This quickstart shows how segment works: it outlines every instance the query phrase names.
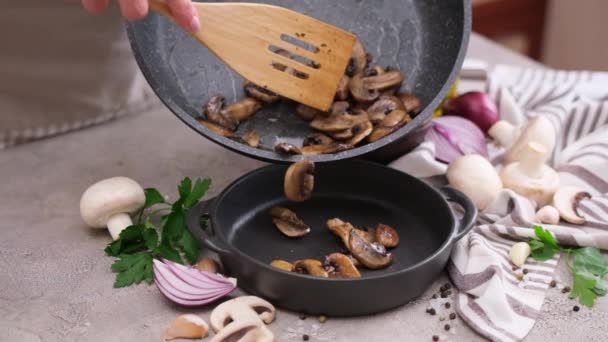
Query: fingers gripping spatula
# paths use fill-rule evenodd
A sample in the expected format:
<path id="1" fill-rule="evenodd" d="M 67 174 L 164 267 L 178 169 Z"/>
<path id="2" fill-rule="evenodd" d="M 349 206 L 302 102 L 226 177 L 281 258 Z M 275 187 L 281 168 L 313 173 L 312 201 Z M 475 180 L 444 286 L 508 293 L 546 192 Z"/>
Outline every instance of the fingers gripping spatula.
<path id="1" fill-rule="evenodd" d="M 323 111 L 328 111 L 333 102 L 338 85 L 348 65 L 356 38 L 353 34 L 318 20 L 281 7 L 263 4 L 239 3 L 194 3 L 201 22 L 201 30 L 193 35 L 225 63 L 246 79 L 262 87 L 285 97 Z M 171 17 L 171 13 L 164 0 L 149 0 L 150 7 L 161 14 Z"/>

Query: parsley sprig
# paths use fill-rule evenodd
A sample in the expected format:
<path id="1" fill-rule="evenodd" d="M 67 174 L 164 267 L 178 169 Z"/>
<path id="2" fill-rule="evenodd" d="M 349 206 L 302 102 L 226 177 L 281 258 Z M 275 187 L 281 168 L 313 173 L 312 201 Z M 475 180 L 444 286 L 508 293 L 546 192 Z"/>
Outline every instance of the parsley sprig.
<path id="1" fill-rule="evenodd" d="M 164 258 L 182 264 L 186 262 L 192 264 L 197 261 L 200 251 L 198 244 L 187 227 L 186 220 L 188 210 L 198 203 L 208 190 L 211 184 L 211 179 L 198 179 L 193 183 L 190 178 L 184 178 L 178 186 L 179 198 L 173 203 L 168 203 L 158 190 L 154 188 L 145 189 L 145 195 L 146 199 L 144 207 L 139 214 L 135 224 L 122 231 L 118 239 L 110 243 L 104 250 L 107 255 L 118 258 L 112 265 L 112 270 L 117 273 L 114 288 L 120 288 L 140 283 L 144 281 L 150 284 L 153 280 L 153 258 Z"/>
<path id="2" fill-rule="evenodd" d="M 556 253 L 565 253 L 568 257 L 568 263 L 573 275 L 573 284 L 570 296 L 573 299 L 578 299 L 580 303 L 588 307 L 592 307 L 597 297 L 606 295 L 608 291 L 608 284 L 604 278 L 608 273 L 608 258 L 600 253 L 599 249 L 591 247 L 577 248 L 578 249 L 560 247 L 552 234 L 547 230 L 539 226 L 534 227 L 536 239 L 530 238 L 529 242 L 531 249 L 531 257 L 539 261 L 545 261 L 551 259 Z"/>

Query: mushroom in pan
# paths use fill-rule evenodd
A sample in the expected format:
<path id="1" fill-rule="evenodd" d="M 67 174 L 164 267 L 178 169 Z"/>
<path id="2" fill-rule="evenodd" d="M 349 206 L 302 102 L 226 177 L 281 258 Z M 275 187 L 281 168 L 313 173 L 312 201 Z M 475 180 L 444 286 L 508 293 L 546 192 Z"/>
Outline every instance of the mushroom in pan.
<path id="1" fill-rule="evenodd" d="M 288 272 L 292 272 L 294 269 L 294 265 L 286 261 L 282 260 L 274 260 L 271 262 L 271 266 Z"/>
<path id="2" fill-rule="evenodd" d="M 340 253 L 334 253 L 325 257 L 324 266 L 325 270 L 327 271 L 330 278 L 360 278 L 361 274 L 348 256 Z"/>
<path id="3" fill-rule="evenodd" d="M 345 101 L 338 101 L 333 103 L 330 113 L 333 115 L 346 113 L 347 112 L 351 109 L 351 105 L 349 102 Z"/>
<path id="4" fill-rule="evenodd" d="M 374 127 L 370 121 L 364 121 L 357 124 L 348 130 L 333 135 L 337 139 L 346 139 L 345 143 L 351 146 L 356 146 L 366 138 L 373 132 Z"/>
<path id="5" fill-rule="evenodd" d="M 297 147 L 291 144 L 287 143 L 279 143 L 274 148 L 277 153 L 287 155 L 301 155 L 302 151 Z"/>
<path id="6" fill-rule="evenodd" d="M 388 248 L 393 248 L 398 246 L 400 241 L 398 234 L 395 229 L 390 226 L 383 224 L 378 224 L 375 230 L 375 238 L 377 242 Z"/>
<path id="7" fill-rule="evenodd" d="M 297 216 L 294 212 L 286 208 L 280 207 L 273 207 L 270 212 L 274 225 L 286 236 L 293 238 L 301 237 L 310 233 L 310 227 L 307 225 L 300 219 Z"/>
<path id="8" fill-rule="evenodd" d="M 315 133 L 307 137 L 303 142 L 304 146 L 301 150 L 303 155 L 314 155 L 329 154 L 341 152 L 352 148 L 352 146 L 344 143 L 339 143 L 335 141 L 330 137 L 324 134 L 319 133 Z"/>
<path id="9" fill-rule="evenodd" d="M 349 249 L 354 257 L 366 267 L 370 269 L 380 269 L 388 267 L 392 263 L 393 259 L 392 254 L 387 252 L 385 247 L 377 242 L 371 243 L 367 241 L 359 234 L 354 230 L 349 231 Z"/>
<path id="10" fill-rule="evenodd" d="M 356 101 L 361 102 L 371 102 L 376 100 L 380 95 L 380 91 L 377 89 L 371 89 L 366 86 L 364 74 L 360 73 L 352 77 L 349 87 L 351 94 Z"/>
<path id="11" fill-rule="evenodd" d="M 142 208 L 145 203 L 145 194 L 143 188 L 135 181 L 129 178 L 123 177 L 116 177 L 97 182 L 88 188 L 83 194 L 80 201 L 80 210 L 81 216 L 86 224 L 90 227 L 95 228 L 108 228 L 111 235 L 114 240 L 118 239 L 121 232 L 125 229 L 133 224 L 130 214 L 134 213 Z"/>
<path id="12" fill-rule="evenodd" d="M 354 76 L 354 75 L 362 73 L 365 69 L 368 63 L 368 57 L 365 49 L 363 45 L 358 39 L 353 47 L 352 54 L 349 64 L 346 71 L 346 75 L 350 77 Z"/>
<path id="13" fill-rule="evenodd" d="M 368 141 L 371 143 L 375 142 L 393 133 L 411 121 L 411 117 L 404 111 L 400 110 L 395 110 L 389 114 L 377 125 L 372 133 L 368 138 Z"/>
<path id="14" fill-rule="evenodd" d="M 245 341 L 268 342 L 274 341 L 274 335 L 266 325 L 274 322 L 276 310 L 273 305 L 266 301 L 258 297 L 252 296 L 245 296 L 233 299 L 223 303 L 216 307 L 212 312 L 210 318 L 211 326 L 216 333 L 210 342 Z"/>
<path id="15" fill-rule="evenodd" d="M 344 75 L 340 81 L 338 87 L 336 94 L 336 99 L 343 101 L 347 100 L 350 94 L 349 91 L 350 91 L 349 86 L 350 81 L 350 77 L 346 75 Z"/>
<path id="16" fill-rule="evenodd" d="M 309 122 L 314 120 L 320 112 L 316 109 L 303 104 L 299 104 L 296 108 L 296 112 L 300 118 L 304 120 Z"/>
<path id="17" fill-rule="evenodd" d="M 284 181 L 284 191 L 287 198 L 294 202 L 303 202 L 310 198 L 314 189 L 314 177 L 315 165 L 312 161 L 303 160 L 295 163 L 289 167 L 286 173 Z"/>
<path id="18" fill-rule="evenodd" d="M 246 82 L 244 86 L 244 90 L 246 94 L 250 97 L 260 101 L 267 104 L 271 104 L 276 102 L 280 100 L 280 96 L 273 92 L 269 90 L 250 82 Z"/>
<path id="19" fill-rule="evenodd" d="M 235 131 L 239 125 L 239 121 L 228 113 L 224 111 L 225 103 L 225 97 L 221 95 L 217 95 L 212 97 L 205 107 L 204 113 L 207 120 L 212 123 L 220 126 L 226 129 L 231 131 Z"/>
<path id="20" fill-rule="evenodd" d="M 342 220 L 338 218 L 334 218 L 327 221 L 327 226 L 331 232 L 341 238 L 346 248 L 350 250 L 349 243 L 349 235 L 351 231 L 358 235 L 370 243 L 375 242 L 375 232 L 372 230 L 365 230 L 355 228 L 351 223 Z"/>
<path id="21" fill-rule="evenodd" d="M 252 147 L 256 148 L 260 145 L 261 139 L 261 138 L 258 133 L 252 130 L 243 135 L 241 138 L 246 144 Z"/>
<path id="22" fill-rule="evenodd" d="M 414 115 L 419 113 L 421 108 L 421 102 L 419 98 L 409 93 L 402 93 L 398 95 L 399 98 L 402 102 L 404 106 L 405 111 L 410 115 Z"/>
<path id="23" fill-rule="evenodd" d="M 358 111 L 358 112 L 351 114 L 347 112 L 336 114 L 332 114 L 328 117 L 318 117 L 311 122 L 311 127 L 317 130 L 324 132 L 336 132 L 348 130 L 357 124 L 368 120 L 367 113 L 363 111 Z"/>
<path id="24" fill-rule="evenodd" d="M 257 100 L 249 97 L 246 97 L 238 101 L 225 108 L 222 112 L 225 117 L 230 117 L 237 121 L 237 124 L 250 118 L 262 108 L 262 104 Z"/>
<path id="25" fill-rule="evenodd" d="M 317 277 L 328 278 L 329 276 L 328 272 L 325 269 L 323 265 L 320 261 L 312 259 L 307 259 L 303 260 L 299 260 L 294 263 L 294 272 L 302 274 L 309 275 Z"/>
<path id="26" fill-rule="evenodd" d="M 363 85 L 366 89 L 371 90 L 382 90 L 398 86 L 402 83 L 404 79 L 403 74 L 397 70 L 393 70 L 374 76 L 363 77 Z"/>
<path id="27" fill-rule="evenodd" d="M 370 107 L 369 107 L 367 111 L 371 122 L 375 124 L 379 123 L 390 113 L 396 110 L 406 110 L 404 104 L 401 99 L 394 96 L 382 96 Z"/>
<path id="28" fill-rule="evenodd" d="M 228 129 L 224 127 L 208 121 L 201 119 L 197 120 L 204 126 L 208 129 L 219 135 L 229 138 L 233 138 L 235 137 L 235 133 L 231 130 Z"/>

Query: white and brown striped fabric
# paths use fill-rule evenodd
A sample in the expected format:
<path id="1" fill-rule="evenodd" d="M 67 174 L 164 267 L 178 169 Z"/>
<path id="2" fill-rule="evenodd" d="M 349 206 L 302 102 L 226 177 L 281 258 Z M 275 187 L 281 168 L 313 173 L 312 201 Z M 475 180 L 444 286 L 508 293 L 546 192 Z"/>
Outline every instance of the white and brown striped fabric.
<path id="1" fill-rule="evenodd" d="M 562 184 L 582 187 L 592 194 L 593 198 L 582 202 L 578 210 L 589 222 L 584 226 L 563 225 L 546 226 L 562 245 L 590 246 L 608 250 L 608 73 L 601 73 L 522 69 L 500 65 L 492 72 L 488 84 L 488 92 L 499 104 L 502 119 L 521 126 L 531 117 L 543 115 L 550 119 L 558 134 L 558 146 L 551 160 L 552 166 L 559 171 Z M 528 261 L 526 267 L 529 271 L 520 282 L 509 261 L 508 253 L 514 242 L 534 236 L 533 230 L 535 209 L 530 201 L 509 190 L 504 190 L 497 201 L 481 214 L 474 230 L 457 244 L 448 267 L 448 272 L 459 292 L 456 299 L 456 309 L 463 320 L 481 335 L 495 341 L 520 341 L 526 337 L 540 315 L 546 292 L 558 263 L 558 257 L 545 262 Z M 394 167 L 421 177 L 439 176 L 445 172 L 445 166 L 434 160 L 434 147 L 432 143 L 426 143 L 394 163 Z M 491 158 L 498 167 L 503 151 L 490 145 Z"/>

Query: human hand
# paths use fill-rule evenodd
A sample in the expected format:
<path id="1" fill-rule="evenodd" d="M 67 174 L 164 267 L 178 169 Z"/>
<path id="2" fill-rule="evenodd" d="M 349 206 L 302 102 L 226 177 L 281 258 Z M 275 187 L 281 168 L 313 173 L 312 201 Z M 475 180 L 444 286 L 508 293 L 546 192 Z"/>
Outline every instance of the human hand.
<path id="1" fill-rule="evenodd" d="M 166 0 L 169 7 L 176 22 L 187 31 L 195 32 L 200 29 L 200 24 L 197 12 L 193 6 L 191 0 Z M 149 10 L 149 5 L 148 0 L 118 0 L 122 14 L 129 20 L 137 20 L 141 19 L 147 15 Z M 104 12 L 108 6 L 110 0 L 81 0 L 83 5 L 86 10 L 94 14 L 100 14 Z"/>

